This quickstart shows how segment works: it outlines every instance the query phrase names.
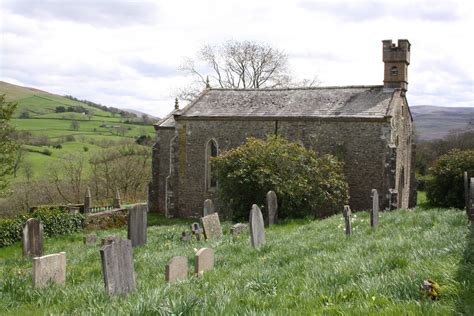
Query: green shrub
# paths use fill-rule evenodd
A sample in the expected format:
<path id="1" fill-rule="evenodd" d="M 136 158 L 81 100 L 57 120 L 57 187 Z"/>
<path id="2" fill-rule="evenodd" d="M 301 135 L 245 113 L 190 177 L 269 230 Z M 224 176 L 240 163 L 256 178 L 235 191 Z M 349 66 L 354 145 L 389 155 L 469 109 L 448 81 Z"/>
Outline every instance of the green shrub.
<path id="1" fill-rule="evenodd" d="M 464 182 L 463 177 L 464 171 L 468 172 L 469 176 L 474 176 L 474 150 L 467 150 L 463 151 L 457 150 L 452 150 L 447 154 L 440 156 L 433 166 L 430 170 L 432 174 L 433 178 L 427 182 L 427 198 L 430 204 L 434 206 L 451 207 L 464 208 Z"/>
<path id="2" fill-rule="evenodd" d="M 44 149 L 42 152 L 42 154 L 49 156 L 53 155 L 52 154 L 52 151 L 51 151 L 48 149 Z"/>
<path id="3" fill-rule="evenodd" d="M 55 208 L 52 209 L 48 208 L 39 208 L 32 213 L 27 215 L 25 214 L 19 215 L 12 219 L 0 219 L 0 247 L 7 246 L 21 240 L 21 233 L 23 224 L 30 218 L 37 218 L 42 222 L 44 235 L 46 237 L 52 237 L 54 236 L 68 234 L 82 230 L 84 226 L 85 218 L 84 214 L 70 214 L 69 212 Z"/>
<path id="4" fill-rule="evenodd" d="M 298 144 L 290 142 L 281 137 L 271 136 L 265 140 L 250 138 L 241 146 L 230 150 L 217 157 L 211 159 L 212 169 L 218 181 L 218 193 L 222 204 L 231 211 L 234 220 L 247 219 L 252 203 L 263 207 L 266 194 L 269 190 L 273 190 L 277 194 L 279 207 L 279 218 L 301 218 L 309 215 L 324 216 L 335 213 L 342 208 L 343 204 L 348 201 L 348 187 L 342 172 L 342 164 L 333 156 L 329 155 L 319 156 L 313 151 L 309 150 Z"/>

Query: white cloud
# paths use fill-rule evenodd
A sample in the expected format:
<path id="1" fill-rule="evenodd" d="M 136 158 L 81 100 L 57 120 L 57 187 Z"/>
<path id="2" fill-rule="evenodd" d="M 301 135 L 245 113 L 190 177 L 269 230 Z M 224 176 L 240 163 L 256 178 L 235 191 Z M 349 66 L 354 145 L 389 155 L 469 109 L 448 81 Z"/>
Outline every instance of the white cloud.
<path id="1" fill-rule="evenodd" d="M 411 105 L 426 104 L 456 106 L 473 106 L 473 64 L 471 60 L 471 36 L 468 31 L 473 28 L 472 3 L 465 1 L 344 1 L 255 1 L 243 0 L 221 1 L 175 1 L 169 2 L 145 1 L 25 1 L 2 1 L 1 15 L 0 64 L 0 79 L 61 94 L 67 94 L 112 106 L 137 109 L 161 116 L 166 115 L 173 107 L 173 92 L 188 81 L 177 69 L 186 56 L 193 56 L 200 46 L 206 43 L 219 43 L 229 39 L 264 41 L 288 53 L 294 74 L 302 79 L 317 75 L 324 85 L 382 84 L 383 70 L 381 40 L 407 38 L 412 44 L 408 97 Z"/>

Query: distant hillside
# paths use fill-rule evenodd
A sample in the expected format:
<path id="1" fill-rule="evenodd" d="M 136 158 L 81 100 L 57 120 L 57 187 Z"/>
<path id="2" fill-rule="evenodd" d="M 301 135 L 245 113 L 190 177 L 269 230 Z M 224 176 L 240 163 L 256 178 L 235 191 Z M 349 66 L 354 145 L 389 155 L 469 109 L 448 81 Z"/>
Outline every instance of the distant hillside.
<path id="1" fill-rule="evenodd" d="M 423 105 L 421 106 L 411 106 L 410 108 L 414 121 L 416 130 L 420 140 L 430 140 L 443 138 L 445 136 L 451 131 L 463 131 L 474 130 L 474 108 L 444 107 Z"/>

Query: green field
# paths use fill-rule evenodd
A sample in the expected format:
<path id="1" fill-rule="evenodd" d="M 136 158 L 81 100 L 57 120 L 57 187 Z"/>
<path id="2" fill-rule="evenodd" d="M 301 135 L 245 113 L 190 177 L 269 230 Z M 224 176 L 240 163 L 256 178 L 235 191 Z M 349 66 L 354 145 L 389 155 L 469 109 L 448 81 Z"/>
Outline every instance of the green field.
<path id="1" fill-rule="evenodd" d="M 56 163 L 69 154 L 80 154 L 88 158 L 92 157 L 98 151 L 104 148 L 104 142 L 108 142 L 107 146 L 125 141 L 134 142 L 138 136 L 145 135 L 154 138 L 154 128 L 150 125 L 126 124 L 126 119 L 107 111 L 92 107 L 84 103 L 35 89 L 13 85 L 0 81 L 0 94 L 6 94 L 6 101 L 17 102 L 17 108 L 11 121 L 11 125 L 18 131 L 27 131 L 31 133 L 33 140 L 28 140 L 24 146 L 25 152 L 24 159 L 17 173 L 17 178 L 11 177 L 13 183 L 24 180 L 23 164 L 28 164 L 32 166 L 34 178 L 41 179 L 49 174 L 48 168 Z M 69 112 L 55 113 L 57 106 L 80 106 L 92 112 L 94 115 L 88 116 L 82 113 Z M 52 145 L 44 146 L 35 145 L 34 138 L 45 137 L 53 144 L 61 143 L 62 149 L 54 149 Z M 73 129 L 71 124 L 73 120 L 79 122 L 79 128 Z M 29 118 L 19 118 L 23 112 L 28 112 Z M 50 156 L 40 153 L 46 150 L 52 152 Z"/>
<path id="2" fill-rule="evenodd" d="M 474 315 L 474 237 L 468 226 L 465 213 L 457 209 L 419 209 L 381 213 L 380 226 L 374 230 L 370 228 L 368 213 L 356 213 L 353 219 L 354 234 L 349 238 L 345 237 L 342 216 L 337 215 L 324 220 L 302 220 L 285 222 L 267 229 L 265 246 L 259 250 L 251 249 L 248 233 L 234 238 L 228 234 L 231 223 L 223 223 L 225 235 L 221 240 L 183 242 L 179 240 L 180 233 L 188 228 L 187 222 L 164 223 L 162 219 L 151 213 L 149 222 L 156 226 L 148 227 L 148 244 L 133 250 L 134 262 L 138 289 L 127 297 L 110 298 L 105 294 L 98 246 L 83 246 L 81 234 L 45 240 L 45 253 L 67 252 L 67 278 L 65 286 L 53 286 L 36 290 L 32 288 L 30 260 L 22 258 L 20 244 L 0 249 L 0 309 L 3 314 L 50 314 L 215 315 Z M 164 283 L 165 264 L 175 255 L 187 256 L 190 269 L 188 279 L 174 284 Z M 195 249 L 210 247 L 214 249 L 216 258 L 215 269 L 199 277 L 192 275 Z M 433 301 L 423 296 L 418 289 L 425 279 L 432 279 L 441 286 L 440 300 Z M 97 232 L 100 237 L 114 234 L 126 237 L 126 228 Z"/>

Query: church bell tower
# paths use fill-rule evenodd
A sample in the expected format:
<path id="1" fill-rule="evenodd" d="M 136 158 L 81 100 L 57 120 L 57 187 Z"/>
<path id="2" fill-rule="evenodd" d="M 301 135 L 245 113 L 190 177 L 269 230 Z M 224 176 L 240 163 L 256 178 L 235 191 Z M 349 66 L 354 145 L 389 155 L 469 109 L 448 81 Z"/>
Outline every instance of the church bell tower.
<path id="1" fill-rule="evenodd" d="M 397 89 L 402 89 L 405 93 L 407 90 L 408 81 L 407 70 L 410 63 L 410 47 L 411 45 L 407 39 L 398 39 L 398 46 L 391 41 L 393 40 L 383 40 L 383 51 L 384 73 L 384 88 Z"/>

